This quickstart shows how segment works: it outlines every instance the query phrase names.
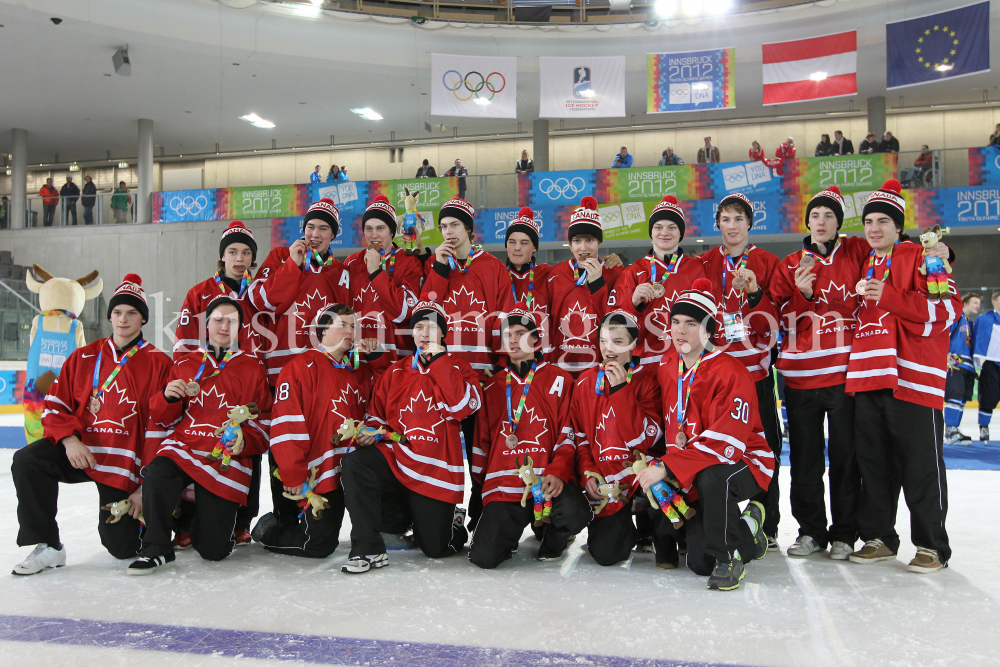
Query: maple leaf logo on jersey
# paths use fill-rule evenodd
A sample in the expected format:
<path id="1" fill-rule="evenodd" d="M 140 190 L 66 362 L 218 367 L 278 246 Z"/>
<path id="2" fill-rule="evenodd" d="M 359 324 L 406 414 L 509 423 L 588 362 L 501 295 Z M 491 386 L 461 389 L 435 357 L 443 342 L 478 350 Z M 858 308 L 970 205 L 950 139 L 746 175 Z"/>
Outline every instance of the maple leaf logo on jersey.
<path id="1" fill-rule="evenodd" d="M 876 321 L 870 322 L 865 323 L 860 326 L 858 330 L 859 332 L 869 327 L 876 328 L 885 328 L 885 325 L 883 323 L 883 319 L 890 313 L 884 312 Z"/>
<path id="2" fill-rule="evenodd" d="M 422 388 L 417 395 L 411 399 L 408 405 L 400 411 L 398 419 L 403 426 L 405 435 L 410 438 L 418 433 L 429 434 L 432 438 L 437 439 L 436 426 L 445 421 L 434 408 L 433 398 L 425 395 Z"/>
<path id="3" fill-rule="evenodd" d="M 831 281 L 826 289 L 822 289 L 817 299 L 817 303 L 824 303 L 831 305 L 830 297 L 833 296 L 835 300 L 833 303 L 846 303 L 855 298 L 853 294 L 849 295 L 846 285 L 839 285 Z"/>
<path id="4" fill-rule="evenodd" d="M 361 308 L 364 303 L 373 304 L 378 300 L 378 296 L 377 292 L 371 284 L 362 289 L 354 298 L 355 307 Z"/>
<path id="5" fill-rule="evenodd" d="M 130 400 L 124 387 L 120 388 L 116 379 L 102 395 L 102 407 L 92 425 L 105 424 L 126 428 L 125 423 L 128 419 L 137 414 L 136 408 L 136 401 Z"/>
<path id="6" fill-rule="evenodd" d="M 350 407 L 359 405 L 362 402 L 361 395 L 353 385 L 341 390 L 341 395 L 332 399 L 331 404 L 331 412 L 336 415 L 342 422 L 350 416 Z"/>
<path id="7" fill-rule="evenodd" d="M 535 416 L 533 408 L 525 406 L 516 433 L 518 437 L 519 447 L 529 446 L 530 445 L 541 446 L 540 440 L 547 431 L 546 425 L 547 421 L 544 417 L 540 418 Z M 501 431 L 500 435 L 501 441 L 505 441 L 510 432 L 510 423 L 508 419 L 504 419 L 501 424 Z M 538 424 L 541 426 L 536 427 L 532 424 Z"/>
<path id="8" fill-rule="evenodd" d="M 192 430 L 198 428 L 215 430 L 226 420 L 228 411 L 237 406 L 228 404 L 225 392 L 219 393 L 217 385 L 213 384 L 208 390 L 204 390 L 189 402 L 187 412 L 190 422 L 187 428 Z M 196 421 L 196 416 L 201 416 L 215 421 L 213 422 L 202 423 Z M 198 409 L 194 409 L 196 405 Z"/>
<path id="9" fill-rule="evenodd" d="M 670 323 L 670 305 L 673 299 L 677 299 L 678 293 L 675 291 L 671 299 L 665 301 L 664 305 L 659 306 L 652 311 L 648 316 L 647 324 L 651 332 L 658 337 L 669 337 Z"/>
<path id="10" fill-rule="evenodd" d="M 560 330 L 562 333 L 565 341 L 574 340 L 580 340 L 589 341 L 591 335 L 596 329 L 596 323 L 597 319 L 596 315 L 589 313 L 586 307 L 582 307 L 578 300 L 566 313 L 562 318 L 560 324 Z"/>
<path id="11" fill-rule="evenodd" d="M 854 316 L 845 316 L 837 311 L 830 311 L 820 316 L 820 320 L 818 324 L 818 328 L 821 329 L 843 325 L 855 321 Z"/>
<path id="12" fill-rule="evenodd" d="M 303 302 L 296 302 L 293 306 L 298 324 L 297 329 L 305 329 L 311 324 L 315 313 L 329 305 L 325 295 L 321 295 L 318 287 L 312 294 L 308 295 Z"/>
<path id="13" fill-rule="evenodd" d="M 470 291 L 463 285 L 458 291 L 453 290 L 451 294 L 444 302 L 445 309 L 448 313 L 449 325 L 456 326 L 463 323 L 476 328 L 482 326 L 482 320 L 486 310 L 486 305 L 484 301 L 477 299 L 474 293 Z"/>

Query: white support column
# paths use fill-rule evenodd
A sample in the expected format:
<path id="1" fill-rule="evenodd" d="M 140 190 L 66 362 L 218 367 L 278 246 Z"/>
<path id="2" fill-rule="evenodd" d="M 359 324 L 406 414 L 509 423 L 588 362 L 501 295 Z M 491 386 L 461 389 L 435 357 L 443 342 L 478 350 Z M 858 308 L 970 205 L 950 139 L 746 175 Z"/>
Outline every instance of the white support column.
<path id="1" fill-rule="evenodd" d="M 153 189 L 153 121 L 149 119 L 139 119 L 138 124 L 138 187 L 136 205 L 135 222 L 139 224 L 147 224 L 152 222 L 151 197 Z"/>
<path id="2" fill-rule="evenodd" d="M 12 174 L 10 206 L 8 224 L 11 229 L 26 227 L 26 199 L 27 129 L 13 128 L 12 133 Z"/>

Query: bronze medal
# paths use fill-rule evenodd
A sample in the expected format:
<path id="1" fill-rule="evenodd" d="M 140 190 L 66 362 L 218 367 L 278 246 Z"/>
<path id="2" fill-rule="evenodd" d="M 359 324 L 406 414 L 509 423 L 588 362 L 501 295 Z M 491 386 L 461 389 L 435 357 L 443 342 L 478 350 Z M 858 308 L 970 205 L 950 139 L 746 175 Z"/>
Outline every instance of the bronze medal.
<path id="1" fill-rule="evenodd" d="M 88 408 L 95 416 L 99 412 L 102 406 L 100 400 L 96 397 L 92 397 L 89 402 Z"/>
<path id="2" fill-rule="evenodd" d="M 733 282 L 733 286 L 736 290 L 741 291 L 745 289 L 747 285 L 747 279 L 741 275 L 739 275 L 734 278 Z"/>
<path id="3" fill-rule="evenodd" d="M 507 436 L 505 442 L 506 446 L 510 449 L 516 449 L 519 443 L 517 438 L 515 434 L 511 434 Z"/>
<path id="4" fill-rule="evenodd" d="M 686 447 L 688 439 L 685 433 L 679 430 L 676 437 L 675 442 L 678 447 L 682 449 Z"/>
<path id="5" fill-rule="evenodd" d="M 810 255 L 804 255 L 800 261 L 800 267 L 803 267 L 807 269 L 811 269 L 815 266 L 816 262 L 815 258 Z"/>
<path id="6" fill-rule="evenodd" d="M 185 393 L 190 397 L 197 397 L 201 392 L 201 387 L 197 382 L 191 381 L 186 384 Z"/>
<path id="7" fill-rule="evenodd" d="M 856 292 L 858 295 L 863 297 L 865 293 L 867 283 L 867 279 L 860 279 L 856 285 Z"/>
<path id="8" fill-rule="evenodd" d="M 661 298 L 665 293 L 665 289 L 662 283 L 657 282 L 652 284 L 652 293 L 654 298 Z"/>

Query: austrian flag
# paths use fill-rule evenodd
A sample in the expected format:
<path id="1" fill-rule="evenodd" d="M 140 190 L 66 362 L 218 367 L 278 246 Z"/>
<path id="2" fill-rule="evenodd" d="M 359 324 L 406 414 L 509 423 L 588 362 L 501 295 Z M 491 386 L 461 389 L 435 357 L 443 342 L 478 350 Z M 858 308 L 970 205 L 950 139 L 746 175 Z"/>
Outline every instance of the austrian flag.
<path id="1" fill-rule="evenodd" d="M 767 105 L 853 95 L 857 95 L 857 41 L 856 30 L 827 36 L 763 45 L 763 104 Z"/>

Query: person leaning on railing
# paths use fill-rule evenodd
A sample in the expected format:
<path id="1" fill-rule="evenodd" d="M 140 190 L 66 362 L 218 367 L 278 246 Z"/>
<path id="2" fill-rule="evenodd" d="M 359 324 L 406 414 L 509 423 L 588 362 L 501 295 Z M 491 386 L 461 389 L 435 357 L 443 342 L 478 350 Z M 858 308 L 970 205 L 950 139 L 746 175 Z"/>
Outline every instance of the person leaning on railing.
<path id="1" fill-rule="evenodd" d="M 115 224 L 124 224 L 128 223 L 128 213 L 131 203 L 131 197 L 128 193 L 127 187 L 125 181 L 120 181 L 118 187 L 115 189 L 111 198 L 111 206 L 114 217 Z"/>

